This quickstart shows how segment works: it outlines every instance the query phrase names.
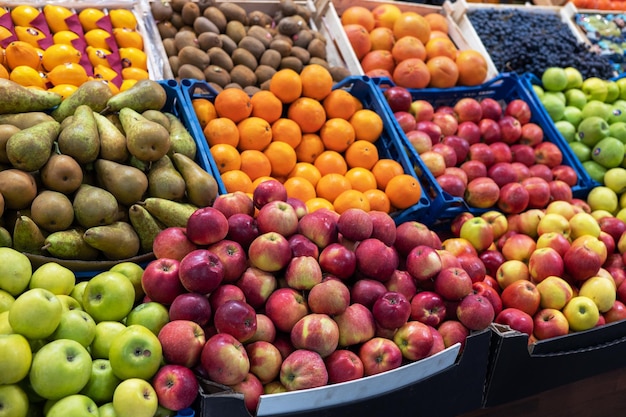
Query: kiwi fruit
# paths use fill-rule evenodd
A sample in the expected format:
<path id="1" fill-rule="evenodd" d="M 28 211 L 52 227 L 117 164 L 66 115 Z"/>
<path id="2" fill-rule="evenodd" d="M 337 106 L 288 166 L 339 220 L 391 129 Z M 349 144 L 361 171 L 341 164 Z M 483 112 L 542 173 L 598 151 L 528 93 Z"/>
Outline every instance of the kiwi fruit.
<path id="1" fill-rule="evenodd" d="M 286 41 L 282 39 L 276 39 L 276 38 L 271 42 L 270 47 L 271 49 L 276 51 L 280 53 L 281 57 L 285 57 L 290 55 L 292 46 L 291 43 Z"/>
<path id="2" fill-rule="evenodd" d="M 231 77 L 229 71 L 216 65 L 210 65 L 203 71 L 206 81 L 210 83 L 214 83 L 222 87 L 223 87 L 231 82 Z"/>
<path id="3" fill-rule="evenodd" d="M 293 45 L 305 48 L 307 47 L 314 37 L 314 36 L 311 30 L 307 29 L 303 29 L 293 36 Z"/>
<path id="4" fill-rule="evenodd" d="M 156 1 L 152 1 L 150 4 L 151 12 L 155 20 L 160 23 L 161 22 L 168 21 L 171 17 L 173 10 L 170 2 Z"/>
<path id="5" fill-rule="evenodd" d="M 184 6 L 189 0 L 171 0 L 171 6 L 174 12 L 181 12 L 181 11 Z"/>
<path id="6" fill-rule="evenodd" d="M 263 54 L 259 60 L 259 64 L 267 66 L 276 69 L 279 67 L 282 56 L 280 52 L 274 49 L 267 49 Z"/>
<path id="7" fill-rule="evenodd" d="M 308 62 L 309 65 L 316 64 L 320 65 L 327 69 L 328 70 L 330 70 L 330 66 L 328 62 L 324 59 L 317 57 L 311 56 L 311 57 Z"/>
<path id="8" fill-rule="evenodd" d="M 207 18 L 203 16 L 198 16 L 193 23 L 193 28 L 197 35 L 202 34 L 200 33 L 210 32 L 214 33 L 219 34 L 220 32 L 219 28 L 213 22 Z"/>
<path id="9" fill-rule="evenodd" d="M 225 52 L 222 48 L 216 47 L 212 47 L 207 52 L 210 59 L 211 64 L 222 68 L 226 70 L 226 71 L 230 71 L 234 66 L 233 61 L 230 55 Z"/>
<path id="10" fill-rule="evenodd" d="M 218 7 L 222 12 L 228 21 L 238 21 L 245 25 L 249 22 L 247 22 L 247 14 L 244 8 L 236 4 L 229 2 L 222 2 L 224 3 L 219 3 Z"/>
<path id="11" fill-rule="evenodd" d="M 272 16 L 264 12 L 260 11 L 251 11 L 248 15 L 248 25 L 252 27 L 256 25 L 256 26 L 265 27 L 272 25 L 273 20 Z"/>
<path id="12" fill-rule="evenodd" d="M 205 32 L 198 35 L 198 45 L 201 50 L 207 51 L 214 47 L 220 48 L 221 50 L 222 44 L 222 40 L 217 33 L 209 32 Z"/>
<path id="13" fill-rule="evenodd" d="M 237 44 L 241 41 L 246 34 L 246 30 L 244 25 L 240 21 L 234 20 L 230 20 L 227 24 L 226 28 L 225 33 L 228 36 Z"/>
<path id="14" fill-rule="evenodd" d="M 178 12 L 173 12 L 172 17 L 171 16 L 170 21 L 174 27 L 175 27 L 179 30 L 185 25 L 184 21 L 182 19 L 182 15 Z"/>
<path id="15" fill-rule="evenodd" d="M 247 93 L 247 94 L 251 96 L 255 93 L 261 90 L 260 89 L 258 86 L 251 85 L 243 88 L 243 91 Z"/>
<path id="16" fill-rule="evenodd" d="M 174 27 L 170 21 L 162 21 L 157 23 L 157 29 L 162 39 L 174 38 L 177 32 L 177 28 Z"/>
<path id="17" fill-rule="evenodd" d="M 196 18 L 200 16 L 200 8 L 196 2 L 190 2 L 185 3 L 182 8 L 180 13 L 183 23 L 187 25 L 193 25 Z"/>
<path id="18" fill-rule="evenodd" d="M 167 56 L 174 56 L 178 54 L 178 49 L 175 42 L 174 38 L 165 38 L 167 39 L 163 39 L 162 43 Z"/>
<path id="19" fill-rule="evenodd" d="M 222 91 L 223 91 L 224 88 L 221 86 L 213 82 L 209 82 L 208 84 L 218 93 Z"/>
<path id="20" fill-rule="evenodd" d="M 329 69 L 329 73 L 330 72 L 333 79 L 333 81 L 338 82 L 351 75 L 350 71 L 347 68 L 339 66 L 334 66 Z"/>
<path id="21" fill-rule="evenodd" d="M 183 47 L 187 46 L 191 46 L 198 47 L 198 41 L 195 32 L 189 31 L 179 31 L 174 38 L 175 46 L 179 52 Z"/>
<path id="22" fill-rule="evenodd" d="M 258 61 L 266 49 L 265 45 L 261 41 L 256 38 L 252 36 L 244 36 L 238 44 L 238 48 L 242 48 L 250 52 L 254 57 L 256 61 Z"/>
<path id="23" fill-rule="evenodd" d="M 255 70 L 254 72 L 257 79 L 257 83 L 261 84 L 268 80 L 272 79 L 271 78 L 277 71 L 276 69 L 270 66 L 266 65 L 259 65 Z"/>
<path id="24" fill-rule="evenodd" d="M 297 15 L 303 18 L 304 20 L 309 21 L 312 17 L 312 12 L 309 8 L 302 4 L 296 4 L 296 15 Z"/>
<path id="25" fill-rule="evenodd" d="M 227 35 L 222 33 L 219 36 L 222 41 L 222 49 L 227 53 L 232 55 L 233 51 L 237 48 L 237 44 Z"/>
<path id="26" fill-rule="evenodd" d="M 170 66 L 172 72 L 174 76 L 178 76 L 178 70 L 180 66 L 179 59 L 177 55 L 173 55 L 168 57 L 168 62 Z"/>
<path id="27" fill-rule="evenodd" d="M 302 29 L 304 28 L 302 24 L 302 20 L 297 18 L 296 16 L 289 16 L 281 19 L 278 24 L 277 28 L 278 32 L 284 35 L 288 36 L 292 36 L 298 33 Z"/>
<path id="28" fill-rule="evenodd" d="M 245 65 L 253 71 L 258 65 L 256 58 L 248 51 L 242 48 L 236 48 L 231 55 L 232 61 L 234 66 L 239 65 Z"/>
<path id="29" fill-rule="evenodd" d="M 301 60 L 294 56 L 293 56 L 282 57 L 280 67 L 278 68 L 283 69 L 288 68 L 300 73 L 302 69 L 304 66 L 303 62 Z"/>
<path id="30" fill-rule="evenodd" d="M 316 57 L 325 60 L 327 59 L 327 54 L 326 45 L 323 41 L 318 38 L 314 38 L 307 46 L 307 50 L 312 57 Z"/>
<path id="31" fill-rule="evenodd" d="M 310 57 L 310 53 L 305 48 L 298 46 L 293 46 L 291 49 L 291 56 L 294 56 L 298 58 L 303 64 L 307 64 L 309 61 Z"/>
<path id="32" fill-rule="evenodd" d="M 234 82 L 232 82 L 223 87 L 225 89 L 234 88 L 241 89 L 242 91 L 243 87 L 242 86 Z"/>
<path id="33" fill-rule="evenodd" d="M 223 13 L 220 9 L 214 6 L 208 6 L 203 12 L 203 16 L 210 20 L 219 30 L 219 34 L 225 32 L 227 23 L 227 19 Z"/>
<path id="34" fill-rule="evenodd" d="M 200 80 L 205 80 L 204 74 L 202 70 L 194 65 L 190 64 L 185 64 L 178 67 L 177 77 L 181 79 L 188 78 Z"/>
<path id="35" fill-rule="evenodd" d="M 273 38 L 273 36 L 270 31 L 260 26 L 250 26 L 247 31 L 247 36 L 250 36 L 258 40 L 263 44 L 264 48 L 268 48 Z"/>
<path id="36" fill-rule="evenodd" d="M 249 67 L 245 65 L 240 64 L 234 66 L 232 70 L 230 71 L 231 81 L 236 83 L 243 87 L 251 86 L 257 84 L 257 78 L 253 70 Z"/>
<path id="37" fill-rule="evenodd" d="M 207 67 L 210 63 L 210 59 L 208 54 L 204 51 L 196 47 L 190 46 L 184 46 L 178 53 L 179 63 L 181 66 L 186 64 L 190 64 L 195 66 L 202 70 Z"/>
<path id="38" fill-rule="evenodd" d="M 296 6 L 296 4 L 294 0 L 280 0 L 280 9 L 281 13 L 285 16 L 292 16 L 296 14 L 297 14 L 298 10 Z"/>

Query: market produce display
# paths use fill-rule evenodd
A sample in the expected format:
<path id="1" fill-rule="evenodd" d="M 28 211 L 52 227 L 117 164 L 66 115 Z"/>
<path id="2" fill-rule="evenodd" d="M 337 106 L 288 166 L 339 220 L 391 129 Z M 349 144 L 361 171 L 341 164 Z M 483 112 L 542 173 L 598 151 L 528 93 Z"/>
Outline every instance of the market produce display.
<path id="1" fill-rule="evenodd" d="M 617 73 L 620 74 L 624 72 L 624 47 L 625 45 L 622 31 L 624 27 L 624 15 L 619 13 L 596 14 L 584 13 L 577 13 L 575 17 L 575 22 L 596 49 L 599 50 L 599 53 L 608 57 Z"/>

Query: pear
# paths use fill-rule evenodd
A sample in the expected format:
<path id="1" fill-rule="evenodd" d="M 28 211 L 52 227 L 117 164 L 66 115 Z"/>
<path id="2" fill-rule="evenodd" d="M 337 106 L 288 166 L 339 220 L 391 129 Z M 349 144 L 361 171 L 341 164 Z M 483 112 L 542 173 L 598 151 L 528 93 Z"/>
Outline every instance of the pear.
<path id="1" fill-rule="evenodd" d="M 166 227 L 160 222 L 141 205 L 139 204 L 134 204 L 128 209 L 129 220 L 140 239 L 140 245 L 143 252 L 147 253 L 152 251 L 154 239 L 155 239 L 157 234 Z"/>
<path id="2" fill-rule="evenodd" d="M 108 101 L 113 95 L 109 86 L 101 80 L 90 80 L 80 85 L 72 94 L 62 101 L 58 107 L 52 111 L 51 116 L 56 120 L 60 122 L 69 116 L 73 115 L 80 105 L 86 105 L 91 108 L 94 112 L 102 112 L 105 108 Z"/>
<path id="3" fill-rule="evenodd" d="M 170 135 L 168 130 L 160 124 L 147 119 L 131 108 L 125 107 L 119 111 L 119 117 L 125 133 L 127 141 L 127 147 L 131 155 L 142 161 L 155 161 L 166 155 L 170 147 Z"/>
<path id="4" fill-rule="evenodd" d="M 0 163 L 6 164 L 10 164 L 10 161 L 6 153 L 6 146 L 8 139 L 16 133 L 22 129 L 10 124 L 0 124 Z"/>
<path id="5" fill-rule="evenodd" d="M 75 159 L 68 155 L 53 153 L 43 167 L 39 171 L 40 177 L 43 184 L 48 189 L 66 194 L 70 194 L 77 190 L 82 183 L 84 175 L 81 167 Z"/>
<path id="6" fill-rule="evenodd" d="M 118 162 L 124 162 L 128 160 L 129 154 L 126 144 L 126 137 L 110 119 L 98 113 L 93 113 L 99 134 L 100 144 L 100 158 Z"/>
<path id="7" fill-rule="evenodd" d="M 140 241 L 138 236 L 134 229 L 128 222 L 117 221 L 109 225 L 91 227 L 84 232 L 83 237 L 86 243 L 102 252 L 107 259 L 114 260 L 120 260 L 130 258 L 138 254 L 140 247 Z"/>
<path id="8" fill-rule="evenodd" d="M 0 115 L 0 124 L 7 124 L 12 125 L 20 129 L 24 129 L 46 121 L 50 121 L 55 120 L 52 116 L 44 112 L 25 112 L 27 113 L 7 114 Z"/>
<path id="9" fill-rule="evenodd" d="M 37 194 L 37 185 L 34 176 L 30 173 L 18 169 L 13 168 L 0 171 L 0 194 L 3 195 L 5 207 L 9 209 L 20 210 L 28 208 Z"/>
<path id="10" fill-rule="evenodd" d="M 41 254 L 42 252 L 41 247 L 43 246 L 45 239 L 45 235 L 37 224 L 29 217 L 25 215 L 19 215 L 19 212 L 14 226 L 12 240 L 13 238 L 13 248 L 18 251 L 33 254 Z"/>
<path id="11" fill-rule="evenodd" d="M 77 260 L 92 261 L 97 259 L 100 253 L 97 249 L 93 248 L 84 241 L 83 236 L 84 230 L 73 228 L 65 230 L 51 233 L 46 238 L 42 247 L 43 251 L 56 258 L 63 259 L 72 259 Z"/>
<path id="12" fill-rule="evenodd" d="M 4 227 L 0 227 L 0 247 L 11 247 L 13 246 L 11 233 Z"/>
<path id="13" fill-rule="evenodd" d="M 141 113 L 147 119 L 158 123 L 165 127 L 169 132 L 170 128 L 170 121 L 168 117 L 164 113 L 159 110 L 147 110 Z"/>
<path id="14" fill-rule="evenodd" d="M 67 229 L 72 225 L 74 218 L 74 212 L 72 202 L 65 194 L 56 191 L 48 190 L 44 190 L 36 196 L 31 205 L 31 217 L 38 226 L 48 232 L 54 232 Z"/>
<path id="15" fill-rule="evenodd" d="M 57 140 L 59 149 L 61 153 L 72 156 L 79 164 L 87 164 L 96 160 L 100 151 L 100 142 L 99 135 L 93 111 L 88 105 L 81 105 L 76 108 L 72 122 L 62 129 Z"/>
<path id="16" fill-rule="evenodd" d="M 118 214 L 118 203 L 114 195 L 105 189 L 95 186 L 83 183 L 78 189 L 73 200 L 73 207 L 76 221 L 84 228 L 110 224 L 117 220 Z"/>
<path id="17" fill-rule="evenodd" d="M 110 98 L 107 103 L 106 111 L 111 112 L 118 112 L 125 108 L 129 108 L 139 113 L 149 110 L 160 110 L 165 106 L 167 98 L 167 93 L 163 87 L 156 81 L 146 79 L 138 81 L 130 88 L 119 93 Z"/>
<path id="18" fill-rule="evenodd" d="M 99 184 L 116 198 L 118 202 L 124 205 L 129 206 L 141 200 L 148 188 L 148 178 L 142 171 L 134 167 L 105 159 L 97 159 L 94 165 Z"/>
<path id="19" fill-rule="evenodd" d="M 205 170 L 192 159 L 185 155 L 180 153 L 173 153 L 172 158 L 175 166 L 185 180 L 186 188 L 186 195 L 189 202 L 199 207 L 203 207 L 212 206 L 218 194 L 218 187 L 217 182 L 213 175 Z"/>
<path id="20" fill-rule="evenodd" d="M 199 208 L 191 204 L 178 202 L 156 197 L 149 197 L 144 200 L 143 207 L 167 227 L 186 227 L 189 217 Z"/>
<path id="21" fill-rule="evenodd" d="M 170 113 L 165 113 L 170 122 L 170 129 L 169 127 L 171 145 L 168 153 L 170 156 L 175 152 L 183 154 L 192 159 L 192 160 L 196 158 L 197 146 L 194 139 L 179 118 Z"/>
<path id="22" fill-rule="evenodd" d="M 41 111 L 54 108 L 62 102 L 63 98 L 60 94 L 52 92 L 27 88 L 17 83 L 7 79 L 0 78 L 0 97 L 3 97 L 0 101 L 0 114 L 14 113 L 13 114 L 35 111 Z"/>
<path id="23" fill-rule="evenodd" d="M 6 144 L 6 154 L 13 167 L 29 172 L 37 171 L 45 165 L 51 155 L 54 142 L 57 138 L 60 132 L 60 123 L 53 121 L 47 121 L 22 130 L 16 133 L 9 138 Z"/>
<path id="24" fill-rule="evenodd" d="M 185 180 L 176 168 L 168 155 L 164 155 L 161 159 L 152 163 L 147 175 L 149 185 L 148 190 L 150 197 L 156 197 L 163 198 L 175 201 L 182 200 L 185 195 L 186 185 Z"/>

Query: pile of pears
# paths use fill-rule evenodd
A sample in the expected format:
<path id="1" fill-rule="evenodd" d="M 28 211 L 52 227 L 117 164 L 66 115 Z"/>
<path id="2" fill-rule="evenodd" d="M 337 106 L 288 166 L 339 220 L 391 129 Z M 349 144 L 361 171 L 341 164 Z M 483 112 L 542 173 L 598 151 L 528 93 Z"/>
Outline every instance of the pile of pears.
<path id="1" fill-rule="evenodd" d="M 11 247 L 24 253 L 66 260 L 94 261 L 103 260 L 123 260 L 152 252 L 153 239 L 160 230 L 172 226 L 186 226 L 187 219 L 198 208 L 212 205 L 218 190 L 215 177 L 203 167 L 201 151 L 196 141 L 175 111 L 185 104 L 181 94 L 176 96 L 173 104 L 168 102 L 167 86 L 153 80 L 141 80 L 129 89 L 113 95 L 106 83 L 96 80 L 86 82 L 67 98 L 61 99 L 54 93 L 24 88 L 8 80 L 1 80 L 0 86 L 0 140 L 0 246 Z"/>

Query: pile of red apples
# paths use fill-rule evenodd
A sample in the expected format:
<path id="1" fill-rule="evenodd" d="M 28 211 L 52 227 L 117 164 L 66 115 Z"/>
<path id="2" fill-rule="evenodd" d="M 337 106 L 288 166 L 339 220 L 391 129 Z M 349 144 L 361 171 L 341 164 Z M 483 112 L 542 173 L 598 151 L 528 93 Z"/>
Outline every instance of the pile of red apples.
<path id="1" fill-rule="evenodd" d="M 544 132 L 541 126 L 531 120 L 532 112 L 528 103 L 521 99 L 513 99 L 505 103 L 489 97 L 481 98 L 464 97 L 450 105 L 433 106 L 428 100 L 414 99 L 409 89 L 394 85 L 384 91 L 384 95 L 397 121 L 409 142 L 444 191 L 455 197 L 462 197 L 470 208 L 485 209 L 495 208 L 505 213 L 520 213 L 529 208 L 544 208 L 553 200 L 572 200 L 572 187 L 578 183 L 578 175 L 572 167 L 563 163 L 563 154 L 557 145 L 544 139 Z"/>
<path id="2" fill-rule="evenodd" d="M 157 234 L 153 248 L 156 259 L 146 266 L 142 279 L 147 301 L 158 302 L 168 307 L 170 321 L 158 334 L 166 363 L 184 365 L 201 377 L 243 393 L 246 408 L 254 415 L 260 395 L 312 388 L 353 380 L 387 371 L 430 356 L 457 343 L 463 347 L 471 332 L 487 328 L 494 320 L 499 293 L 486 282 L 486 270 L 479 256 L 463 256 L 445 249 L 438 235 L 420 222 L 412 221 L 396 225 L 388 213 L 350 209 L 341 214 L 325 209 L 309 212 L 301 201 L 287 197 L 284 186 L 278 180 L 266 180 L 256 188 L 253 195 L 237 192 L 219 195 L 213 206 L 199 209 L 190 216 L 186 227 L 170 227 Z"/>

